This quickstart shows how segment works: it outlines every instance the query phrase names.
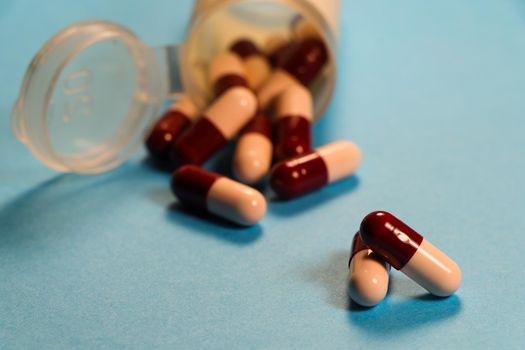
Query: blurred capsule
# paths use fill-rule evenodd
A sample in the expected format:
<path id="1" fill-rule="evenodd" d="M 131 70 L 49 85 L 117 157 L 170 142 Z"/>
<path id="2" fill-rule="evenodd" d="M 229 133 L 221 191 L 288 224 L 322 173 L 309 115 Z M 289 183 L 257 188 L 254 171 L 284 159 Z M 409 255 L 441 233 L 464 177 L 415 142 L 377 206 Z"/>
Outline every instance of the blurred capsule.
<path id="1" fill-rule="evenodd" d="M 246 70 L 240 58 L 236 54 L 229 52 L 225 53 L 221 53 L 215 56 L 211 61 L 208 68 L 210 81 L 212 85 L 216 97 L 220 95 L 227 90 L 233 87 L 239 86 L 244 87 L 248 87 L 247 76 Z"/>
<path id="2" fill-rule="evenodd" d="M 271 69 L 269 61 L 266 57 L 250 39 L 240 39 L 231 44 L 230 51 L 238 55 L 243 61 L 247 76 L 248 86 L 253 90 L 258 89 L 263 82 L 267 79 L 270 74 Z"/>

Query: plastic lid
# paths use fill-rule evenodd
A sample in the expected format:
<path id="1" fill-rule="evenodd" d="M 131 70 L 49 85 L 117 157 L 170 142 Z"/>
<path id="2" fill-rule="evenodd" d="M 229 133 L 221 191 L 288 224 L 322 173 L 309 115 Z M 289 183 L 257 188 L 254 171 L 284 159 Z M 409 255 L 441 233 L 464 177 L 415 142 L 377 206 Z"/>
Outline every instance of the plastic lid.
<path id="1" fill-rule="evenodd" d="M 26 73 L 20 93 L 11 117 L 13 130 L 19 140 L 26 144 L 33 154 L 44 163 L 55 170 L 83 173 L 97 173 L 113 168 L 125 161 L 142 142 L 144 135 L 152 121 L 157 115 L 160 105 L 166 94 L 166 82 L 160 65 L 153 50 L 146 47 L 142 41 L 124 27 L 105 21 L 92 21 L 73 24 L 52 37 L 40 50 L 33 59 Z"/>

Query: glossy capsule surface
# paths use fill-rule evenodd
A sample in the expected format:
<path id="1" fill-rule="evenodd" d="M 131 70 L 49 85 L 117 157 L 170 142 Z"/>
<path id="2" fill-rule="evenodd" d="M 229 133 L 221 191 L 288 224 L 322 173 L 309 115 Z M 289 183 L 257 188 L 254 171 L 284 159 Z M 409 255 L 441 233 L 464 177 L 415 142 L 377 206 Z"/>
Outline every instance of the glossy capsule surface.
<path id="1" fill-rule="evenodd" d="M 242 87 L 234 87 L 229 89 L 213 102 L 204 112 L 202 117 L 181 135 L 172 148 L 171 153 L 171 159 L 176 165 L 187 164 L 202 164 L 239 132 L 242 127 L 249 121 L 256 111 L 257 107 L 257 103 L 254 95 L 248 88 Z"/>
<path id="2" fill-rule="evenodd" d="M 276 107 L 275 109 L 276 119 L 274 123 L 274 147 L 275 157 L 277 161 L 298 156 L 312 151 L 312 137 L 311 126 L 313 118 L 313 104 L 312 97 L 308 89 L 303 86 L 295 83 L 282 93 L 276 100 Z"/>
<path id="3" fill-rule="evenodd" d="M 219 96 L 227 90 L 231 88 L 239 86 L 242 87 L 248 87 L 247 74 L 246 70 L 242 61 L 237 55 L 231 52 L 224 52 L 226 53 L 221 53 L 215 56 L 211 61 L 208 68 L 210 81 L 212 85 L 215 96 Z"/>
<path id="4" fill-rule="evenodd" d="M 349 262 L 348 289 L 349 295 L 353 301 L 362 306 L 369 307 L 376 305 L 384 299 L 388 291 L 389 275 L 389 266 L 384 260 L 365 245 L 358 232 L 354 235 Z"/>
<path id="5" fill-rule="evenodd" d="M 292 198 L 322 187 L 327 184 L 340 180 L 353 174 L 359 165 L 361 160 L 361 153 L 358 147 L 350 141 L 338 141 L 320 147 L 314 151 L 298 157 L 281 161 L 273 166 L 270 176 L 270 184 L 274 192 L 281 198 Z"/>
<path id="6" fill-rule="evenodd" d="M 230 47 L 230 51 L 238 55 L 243 62 L 245 68 L 248 85 L 252 90 L 257 90 L 268 77 L 271 71 L 271 67 L 267 58 L 252 40 L 244 38 L 242 38 L 235 41 Z"/>
<path id="7" fill-rule="evenodd" d="M 151 130 L 149 135 L 146 140 L 145 145 L 151 157 L 160 162 L 168 162 L 170 158 L 170 150 L 175 141 L 186 128 L 197 118 L 198 110 L 189 97 L 184 96 L 169 107 L 162 117 L 157 121 Z"/>
<path id="8" fill-rule="evenodd" d="M 234 173 L 236 178 L 245 183 L 252 184 L 259 182 L 268 172 L 270 168 L 272 159 L 272 137 L 271 133 L 272 123 L 269 117 L 264 112 L 258 112 L 255 116 L 243 129 L 237 141 L 234 156 Z"/>
<path id="9" fill-rule="evenodd" d="M 181 167 L 173 174 L 171 182 L 171 189 L 174 194 L 183 204 L 204 210 L 240 225 L 252 225 L 257 223 L 266 213 L 266 201 L 262 194 L 256 190 L 219 174 L 205 170 L 199 167 L 192 165 L 186 165 Z"/>
<path id="10" fill-rule="evenodd" d="M 318 38 L 307 38 L 293 46 L 293 47 L 280 67 L 274 71 L 257 92 L 257 96 L 260 108 L 266 108 L 274 101 L 272 100 L 291 85 L 289 84 L 299 83 L 306 86 L 315 79 L 328 60 L 328 53 L 324 42 Z"/>
<path id="11" fill-rule="evenodd" d="M 461 281 L 461 272 L 457 264 L 451 259 L 425 239 L 418 233 L 393 215 L 385 211 L 378 211 L 368 214 L 362 221 L 360 228 L 360 235 L 366 245 L 382 257 L 391 265 L 405 274 L 432 294 L 443 297 L 451 295 L 459 288 Z"/>

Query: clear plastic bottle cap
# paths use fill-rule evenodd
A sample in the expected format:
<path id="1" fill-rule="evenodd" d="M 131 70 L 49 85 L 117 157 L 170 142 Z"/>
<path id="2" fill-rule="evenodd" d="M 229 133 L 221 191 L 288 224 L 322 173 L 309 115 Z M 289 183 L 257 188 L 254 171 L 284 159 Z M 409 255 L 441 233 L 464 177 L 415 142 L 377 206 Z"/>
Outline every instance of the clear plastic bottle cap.
<path id="1" fill-rule="evenodd" d="M 49 40 L 34 57 L 27 71 L 11 117 L 12 127 L 17 138 L 25 144 L 37 158 L 50 167 L 61 171 L 83 173 L 97 173 L 113 168 L 125 161 L 142 142 L 145 133 L 159 111 L 159 107 L 166 97 L 167 83 L 163 70 L 154 52 L 132 33 L 125 28 L 113 23 L 104 21 L 79 22 L 64 29 Z"/>

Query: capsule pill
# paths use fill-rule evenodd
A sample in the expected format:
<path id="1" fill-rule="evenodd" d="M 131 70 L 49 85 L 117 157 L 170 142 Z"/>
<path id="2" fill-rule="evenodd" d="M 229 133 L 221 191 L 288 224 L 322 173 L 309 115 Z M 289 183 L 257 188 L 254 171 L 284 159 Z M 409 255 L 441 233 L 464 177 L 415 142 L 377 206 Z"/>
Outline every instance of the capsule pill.
<path id="1" fill-rule="evenodd" d="M 432 294 L 443 297 L 451 295 L 459 288 L 461 281 L 461 271 L 455 262 L 411 228 L 390 213 L 383 211 L 369 213 L 363 220 L 360 227 L 360 235 L 365 244 L 382 257 L 388 263 L 405 274 Z"/>
<path id="2" fill-rule="evenodd" d="M 348 291 L 349 295 L 353 301 L 362 306 L 369 307 L 374 306 L 381 302 L 385 297 L 388 291 L 389 277 L 389 271 L 390 267 L 381 257 L 366 246 L 362 240 L 358 232 L 354 235 L 349 262 L 349 270 L 348 281 L 349 279 Z"/>
<path id="3" fill-rule="evenodd" d="M 165 162 L 169 161 L 170 150 L 175 141 L 180 135 L 198 116 L 198 110 L 189 97 L 184 96 L 174 103 L 173 103 L 153 127 L 145 143 L 151 157 L 158 161 Z"/>
<path id="4" fill-rule="evenodd" d="M 255 116 L 245 127 L 242 131 L 237 141 L 234 156 L 234 173 L 237 179 L 248 184 L 254 184 L 260 181 L 268 172 L 271 165 L 273 148 L 271 131 L 272 125 L 270 118 L 264 112 L 258 112 Z"/>
<path id="5" fill-rule="evenodd" d="M 269 107 L 275 97 L 288 88 L 291 84 L 298 83 L 307 86 L 313 81 L 324 66 L 328 59 L 328 53 L 325 45 L 321 39 L 317 38 L 308 38 L 295 45 L 281 66 L 275 70 L 257 92 L 259 107 L 263 109 Z"/>
<path id="6" fill-rule="evenodd" d="M 247 226 L 255 224 L 266 214 L 266 201 L 264 197 L 261 193 L 254 189 L 245 185 L 213 172 L 208 171 L 193 165 L 186 165 L 181 167 L 173 174 L 171 182 L 171 189 L 174 194 L 183 204 L 207 211 L 218 216 L 238 224 Z"/>
<path id="7" fill-rule="evenodd" d="M 242 60 L 244 64 L 248 86 L 253 90 L 257 90 L 268 77 L 271 71 L 271 67 L 269 62 L 265 55 L 261 52 L 254 42 L 248 39 L 239 39 L 230 46 L 230 51 L 238 55 Z"/>
<path id="8" fill-rule="evenodd" d="M 242 87 L 234 87 L 227 90 L 208 107 L 204 112 L 202 117 L 186 131 L 181 135 L 172 148 L 171 153 L 171 159 L 176 164 L 202 164 L 231 139 L 250 119 L 255 114 L 257 107 L 257 103 L 254 95 L 248 88 Z"/>
<path id="9" fill-rule="evenodd" d="M 276 119 L 274 127 L 274 147 L 275 157 L 278 161 L 298 156 L 312 151 L 312 138 L 311 125 L 313 118 L 313 104 L 312 97 L 308 89 L 303 86 L 295 83 L 282 93 L 276 100 L 276 107 L 275 109 Z"/>
<path id="10" fill-rule="evenodd" d="M 242 61 L 236 54 L 229 52 L 217 54 L 210 62 L 208 69 L 210 82 L 211 82 L 215 96 L 218 97 L 228 89 L 239 86 L 242 87 L 248 87 L 247 74 L 246 70 Z"/>
<path id="11" fill-rule="evenodd" d="M 340 180 L 353 174 L 359 165 L 361 160 L 361 153 L 358 147 L 350 141 L 337 141 L 318 148 L 314 151 L 298 157 L 281 161 L 273 166 L 270 176 L 270 184 L 275 193 L 282 198 L 292 198 L 322 187 L 327 184 Z"/>

